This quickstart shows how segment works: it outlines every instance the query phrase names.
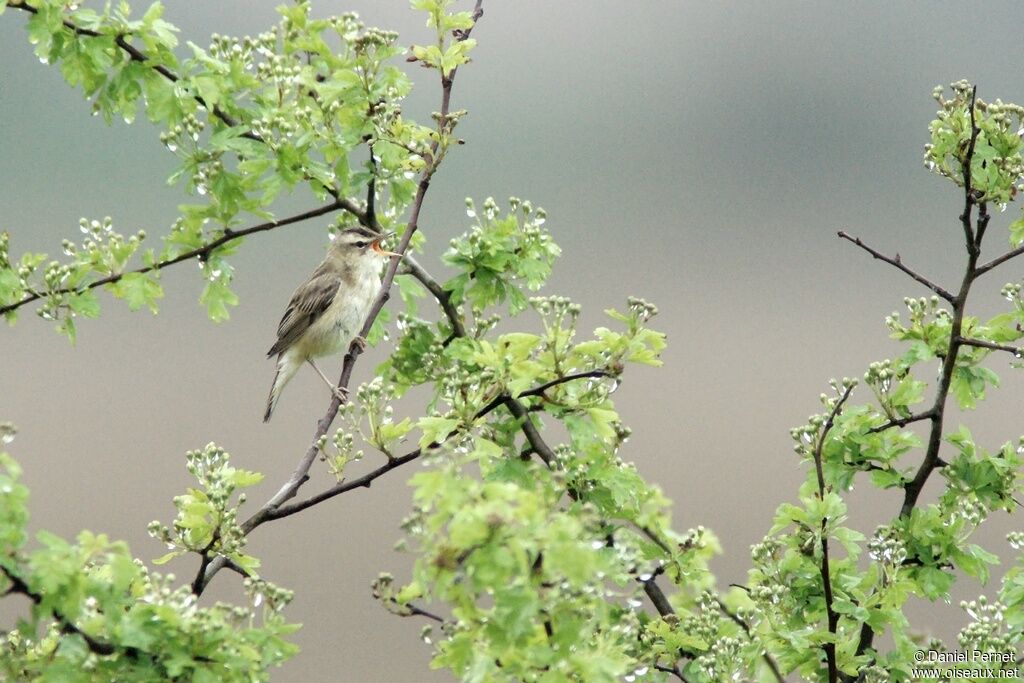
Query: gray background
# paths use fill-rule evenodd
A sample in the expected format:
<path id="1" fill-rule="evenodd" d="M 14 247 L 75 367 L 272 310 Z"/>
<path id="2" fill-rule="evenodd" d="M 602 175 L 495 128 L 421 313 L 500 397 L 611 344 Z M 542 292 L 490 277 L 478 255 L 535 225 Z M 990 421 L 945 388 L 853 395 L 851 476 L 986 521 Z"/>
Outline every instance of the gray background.
<path id="1" fill-rule="evenodd" d="M 762 536 L 779 501 L 792 500 L 802 476 L 787 431 L 816 410 L 829 376 L 860 375 L 869 361 L 898 354 L 881 320 L 921 287 L 834 237 L 844 228 L 953 287 L 961 259 L 958 191 L 922 169 L 920 157 L 934 110 L 931 87 L 964 77 L 978 82 L 982 98 L 1024 101 L 1016 4 L 571 2 L 489 1 L 478 31 L 474 63 L 459 74 L 453 106 L 471 110 L 459 131 L 469 142 L 449 157 L 428 198 L 421 225 L 430 240 L 426 264 L 466 225 L 462 198 L 519 195 L 547 208 L 551 230 L 565 251 L 548 290 L 584 303 L 583 331 L 604 323 L 600 311 L 633 293 L 659 303 L 670 344 L 663 369 L 632 368 L 615 401 L 635 433 L 627 455 L 673 499 L 679 528 L 704 524 L 719 533 L 726 553 L 715 562 L 723 584 L 744 579 L 750 545 Z M 259 422 L 273 367 L 263 356 L 291 290 L 320 259 L 326 219 L 259 235 L 234 260 L 241 303 L 228 324 L 212 325 L 196 302 L 202 284 L 192 266 L 165 271 L 166 298 L 158 316 L 135 313 L 103 294 L 104 318 L 82 324 L 75 349 L 26 310 L 17 327 L 0 331 L 0 419 L 15 421 L 22 431 L 13 446 L 32 492 L 32 525 L 72 536 L 83 527 L 127 539 L 142 558 L 163 553 L 143 530 L 150 519 L 172 519 L 171 498 L 189 484 L 182 454 L 214 440 L 231 452 L 237 464 L 266 472 L 268 484 L 250 498 L 261 501 L 291 472 L 329 398 L 318 377 L 303 371 L 289 388 L 271 425 Z M 41 66 L 24 39 L 24 14 L 10 10 L 0 21 L 0 226 L 13 232 L 13 249 L 58 252 L 61 237 L 78 238 L 77 219 L 110 215 L 123 233 L 144 228 L 154 237 L 167 230 L 184 195 L 162 182 L 175 165 L 148 125 L 106 127 L 52 67 Z M 280 680 L 448 680 L 447 674 L 425 672 L 430 651 L 417 638 L 421 624 L 392 617 L 370 598 L 369 581 L 383 568 L 405 577 L 410 558 L 391 551 L 409 501 L 406 470 L 301 515 L 266 526 L 252 536 L 265 576 L 298 592 L 289 615 L 306 626 L 298 635 L 303 654 L 275 677 Z M 206 45 L 210 33 L 255 34 L 276 20 L 272 1 L 170 2 L 166 17 L 182 28 L 182 37 Z M 970 423 L 981 443 L 992 448 L 1024 431 L 1019 409 L 1024 381 L 996 359 L 1006 384 Z M 358 9 L 369 23 L 400 30 L 405 43 L 429 40 L 429 34 L 404 0 L 315 2 L 321 13 Z M 867 533 L 899 510 L 897 493 L 871 494 L 861 485 L 851 496 L 851 523 Z M 912 604 L 917 623 L 949 636 L 963 620 L 955 606 Z M 999 287 L 1022 272 L 1019 262 L 977 284 L 975 302 L 985 313 L 1000 310 Z M 437 107 L 437 87 L 424 82 L 406 110 L 422 120 Z M 1002 517 L 981 539 L 1003 555 L 1009 551 L 1001 536 L 1019 522 Z M 1010 211 L 994 219 L 986 256 L 1003 251 Z M 224 574 L 208 595 L 236 599 L 236 577 Z M 302 196 L 279 207 L 279 216 L 313 204 Z M 170 566 L 182 578 L 195 571 L 192 558 Z M 374 363 L 367 358 L 357 368 L 356 381 L 369 379 Z M 982 590 L 972 583 L 956 594 L 970 597 Z"/>

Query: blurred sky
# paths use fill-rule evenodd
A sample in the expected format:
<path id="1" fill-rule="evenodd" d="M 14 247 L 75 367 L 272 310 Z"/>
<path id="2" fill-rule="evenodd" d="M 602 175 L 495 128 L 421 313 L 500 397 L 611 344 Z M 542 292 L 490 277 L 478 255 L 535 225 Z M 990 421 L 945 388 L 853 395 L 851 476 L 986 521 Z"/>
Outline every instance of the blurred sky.
<path id="1" fill-rule="evenodd" d="M 605 323 L 601 311 L 637 294 L 661 306 L 657 325 L 670 336 L 663 369 L 631 368 L 615 401 L 634 433 L 625 455 L 673 498 L 678 528 L 707 525 L 721 537 L 725 554 L 715 562 L 722 584 L 744 581 L 750 547 L 766 532 L 776 505 L 794 498 L 802 475 L 787 432 L 814 411 L 830 377 L 861 374 L 868 362 L 898 354 L 881 320 L 907 297 L 928 294 L 915 283 L 835 237 L 843 228 L 953 288 L 962 259 L 959 192 L 922 168 L 921 153 L 935 109 L 931 88 L 965 77 L 977 82 L 982 99 L 1024 100 L 1016 3 L 739 3 L 486 0 L 473 63 L 459 72 L 453 106 L 471 111 L 458 130 L 469 143 L 451 153 L 431 190 L 420 225 L 430 239 L 424 265 L 443 273 L 435 258 L 467 225 L 464 197 L 524 197 L 548 209 L 548 224 L 564 251 L 548 290 L 584 303 L 583 332 Z M 161 314 L 135 313 L 105 294 L 102 320 L 81 322 L 75 348 L 27 310 L 15 328 L 0 330 L 0 420 L 13 420 L 22 429 L 11 450 L 22 462 L 32 494 L 33 526 L 71 535 L 84 527 L 129 540 L 136 555 L 153 558 L 164 550 L 144 534 L 147 521 L 173 518 L 171 498 L 189 484 L 182 454 L 214 440 L 232 453 L 237 465 L 266 472 L 267 484 L 249 499 L 262 500 L 291 473 L 329 399 L 320 379 L 303 371 L 290 386 L 269 426 L 259 420 L 274 368 L 264 356 L 290 292 L 321 258 L 326 218 L 261 234 L 233 258 L 240 304 L 227 324 L 213 325 L 196 302 L 202 284 L 193 266 L 165 270 Z M 12 231 L 12 249 L 59 252 L 62 237 L 78 239 L 78 217 L 112 216 L 119 231 L 163 234 L 186 196 L 163 182 L 176 165 L 147 124 L 106 126 L 54 68 L 41 65 L 24 38 L 25 14 L 9 10 L 0 20 L 0 227 Z M 250 540 L 267 578 L 297 591 L 289 616 L 306 625 L 297 637 L 304 651 L 276 680 L 449 681 L 447 673 L 425 672 L 430 650 L 417 639 L 422 624 L 388 615 L 370 596 L 369 583 L 381 569 L 406 577 L 410 558 L 391 551 L 409 502 L 406 470 L 307 512 L 263 527 Z M 274 1 L 238 0 L 204 3 L 167 0 L 167 18 L 182 28 L 182 38 L 206 45 L 210 33 L 256 34 L 275 21 Z M 980 442 L 991 449 L 1023 432 L 1024 377 L 996 358 L 1005 385 L 969 422 Z M 429 32 L 405 0 L 313 2 L 319 14 L 357 9 L 369 23 L 399 30 L 405 43 L 429 41 Z M 867 492 L 862 485 L 851 495 L 851 523 L 867 534 L 898 511 L 898 495 Z M 982 313 L 1000 310 L 1000 285 L 1020 277 L 1024 260 L 978 282 L 973 299 Z M 949 636 L 964 619 L 954 606 L 913 605 L 917 623 Z M 417 72 L 418 87 L 405 112 L 423 121 L 437 106 L 438 88 Z M 993 219 L 986 257 L 1004 251 L 1010 211 Z M 1005 556 L 1004 533 L 1021 523 L 1004 517 L 980 539 Z M 207 595 L 238 599 L 237 576 L 223 575 Z M 280 216 L 314 205 L 298 195 L 277 208 Z M 184 578 L 196 570 L 191 557 L 170 567 Z M 360 362 L 355 381 L 371 378 L 373 358 Z M 986 590 L 968 583 L 958 588 L 957 600 Z M 341 358 L 323 363 L 335 375 Z"/>

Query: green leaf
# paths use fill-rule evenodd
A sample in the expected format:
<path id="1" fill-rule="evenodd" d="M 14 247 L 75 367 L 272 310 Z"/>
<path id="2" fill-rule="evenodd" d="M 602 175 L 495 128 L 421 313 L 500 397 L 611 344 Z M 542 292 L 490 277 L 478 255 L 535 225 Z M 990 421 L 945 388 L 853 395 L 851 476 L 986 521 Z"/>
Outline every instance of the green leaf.
<path id="1" fill-rule="evenodd" d="M 1024 243 L 1024 217 L 1021 217 L 1011 223 L 1009 227 L 1010 232 L 1009 239 L 1011 246 L 1017 247 Z"/>
<path id="2" fill-rule="evenodd" d="M 227 320 L 230 316 L 228 306 L 237 306 L 239 302 L 237 295 L 229 289 L 227 285 L 218 279 L 207 283 L 200 298 L 200 303 L 206 305 L 209 318 L 213 321 L 218 323 Z"/>
<path id="3" fill-rule="evenodd" d="M 98 318 L 100 311 L 100 305 L 98 297 L 90 289 L 77 294 L 73 294 L 68 297 L 68 304 L 72 311 L 85 317 L 92 318 Z"/>
<path id="4" fill-rule="evenodd" d="M 153 564 L 158 565 L 162 565 L 167 563 L 171 560 L 179 556 L 183 555 L 187 551 L 181 550 L 174 550 L 164 555 L 152 560 Z"/>
<path id="5" fill-rule="evenodd" d="M 434 443 L 440 443 L 444 441 L 450 433 L 454 431 L 459 424 L 459 420 L 450 418 L 436 417 L 421 417 L 417 423 L 417 427 L 423 432 L 419 442 L 420 448 L 425 448 Z"/>
<path id="6" fill-rule="evenodd" d="M 154 313 L 158 312 L 157 301 L 163 297 L 163 291 L 161 286 L 154 278 L 142 273 L 127 273 L 118 281 L 109 285 L 114 295 L 125 300 L 132 311 L 140 310 L 145 305 Z"/>

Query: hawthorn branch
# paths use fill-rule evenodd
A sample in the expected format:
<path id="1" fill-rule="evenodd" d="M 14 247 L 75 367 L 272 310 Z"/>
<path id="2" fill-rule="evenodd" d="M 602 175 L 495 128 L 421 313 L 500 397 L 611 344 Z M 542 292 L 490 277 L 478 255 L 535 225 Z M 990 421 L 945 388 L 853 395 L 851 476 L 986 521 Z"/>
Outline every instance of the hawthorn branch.
<path id="1" fill-rule="evenodd" d="M 522 398 L 538 396 L 543 396 L 548 389 L 561 384 L 578 379 L 591 378 L 601 378 L 614 376 L 606 370 L 590 370 L 573 373 L 551 380 L 531 389 L 525 391 L 519 394 L 516 398 Z M 507 395 L 502 395 L 497 397 L 488 404 L 485 408 L 487 413 L 512 399 Z"/>
<path id="2" fill-rule="evenodd" d="M 971 168 L 975 144 L 979 131 L 975 121 L 976 85 L 972 92 L 970 105 L 971 135 L 967 151 L 962 162 L 962 174 L 964 181 L 964 210 L 960 217 L 963 227 L 968 258 L 959 292 L 952 302 L 953 318 L 951 325 L 949 349 L 944 358 L 933 408 L 932 427 L 925 456 L 914 478 L 906 484 L 904 500 L 899 517 L 909 517 L 931 473 L 937 467 L 942 437 L 944 410 L 959 350 L 963 343 L 961 334 L 967 299 L 973 282 L 977 276 L 977 263 L 981 248 L 981 243 L 989 218 L 986 202 L 978 203 L 972 184 Z M 978 207 L 976 230 L 972 229 L 972 213 L 976 202 Z"/>
<path id="3" fill-rule="evenodd" d="M 349 491 L 360 488 L 370 488 L 374 481 L 387 473 L 420 457 L 426 452 L 440 447 L 444 442 L 458 434 L 460 430 L 453 430 L 443 440 L 433 442 L 424 448 L 418 448 L 398 457 L 390 458 L 385 464 L 358 478 L 340 483 L 304 500 L 268 510 L 262 518 L 258 519 L 254 516 L 242 524 L 242 528 L 247 533 L 264 522 L 289 516 Z M 505 395 L 487 405 L 476 413 L 474 419 L 478 419 L 487 415 L 506 403 L 517 402 L 509 396 Z M 558 384 L 578 379 L 578 376 L 565 376 Z M 550 386 L 550 381 L 531 391 Z M 550 449 L 540 440 L 544 448 Z M 540 439 L 539 433 L 536 438 Z"/>
<path id="4" fill-rule="evenodd" d="M 513 416 L 521 423 L 520 427 L 532 449 L 549 469 L 555 467 L 556 455 L 543 438 L 539 431 L 530 418 L 526 409 L 520 401 L 515 399 L 509 399 L 506 403 Z M 574 499 L 578 498 L 578 493 L 570 487 L 569 494 Z"/>
<path id="5" fill-rule="evenodd" d="M 866 251 L 876 259 L 881 260 L 895 267 L 926 287 L 950 303 L 954 301 L 954 295 L 947 290 L 905 265 L 898 253 L 894 258 L 885 255 L 866 244 L 860 238 L 854 237 L 843 231 L 838 231 L 838 237 L 847 240 Z"/>
<path id="6" fill-rule="evenodd" d="M 675 614 L 674 609 L 665 594 L 656 582 L 656 575 L 652 574 L 651 578 L 641 582 L 644 591 L 660 616 L 664 617 Z"/>
<path id="7" fill-rule="evenodd" d="M 949 348 L 943 360 L 931 416 L 931 428 L 924 458 L 913 479 L 904 484 L 904 500 L 899 514 L 899 518 L 908 518 L 917 504 L 920 495 L 932 472 L 944 463 L 939 455 L 941 445 L 945 406 L 959 351 L 965 342 L 961 334 L 967 299 L 974 280 L 980 275 L 978 263 L 982 242 L 989 219 L 987 204 L 979 199 L 972 185 L 972 164 L 976 140 L 980 132 L 975 120 L 976 86 L 972 91 L 970 105 L 971 136 L 961 165 L 964 193 L 964 209 L 959 218 L 964 232 L 964 237 L 968 258 L 958 294 L 951 301 L 953 312 Z M 862 655 L 873 645 L 875 630 L 865 621 L 861 629 L 856 655 Z M 984 266 L 988 270 L 1008 259 L 1001 257 Z M 972 229 L 972 215 L 975 205 L 978 211 L 975 227 Z M 857 678 L 843 675 L 843 681 L 853 681 Z"/>
<path id="8" fill-rule="evenodd" d="M 821 538 L 822 560 L 820 566 L 820 573 L 822 578 L 828 628 L 829 633 L 833 636 L 837 635 L 839 618 L 834 609 L 834 600 L 830 570 L 830 554 L 827 530 L 828 517 L 823 517 L 820 530 Z M 830 411 L 814 449 L 813 454 L 819 492 L 819 497 L 823 502 L 826 492 L 826 485 L 823 472 L 822 453 L 825 442 L 837 416 L 853 390 L 852 383 L 838 399 Z M 838 671 L 835 642 L 830 642 L 822 645 L 827 661 L 829 683 L 838 683 Z"/>
<path id="9" fill-rule="evenodd" d="M 97 655 L 108 656 L 121 652 L 133 659 L 138 659 L 149 654 L 136 647 L 115 645 L 98 639 L 84 632 L 55 608 L 50 608 L 50 612 L 53 617 L 60 625 L 62 632 L 79 636 L 83 639 L 90 651 Z M 43 600 L 42 595 L 32 590 L 20 577 L 5 566 L 0 565 L 0 569 L 11 584 L 8 593 L 20 594 L 28 598 L 33 604 L 40 605 Z"/>
<path id="10" fill-rule="evenodd" d="M 239 230 L 225 229 L 221 236 L 202 246 L 148 266 L 109 275 L 77 288 L 65 288 L 43 292 L 35 292 L 13 303 L 0 308 L 0 315 L 6 314 L 34 301 L 53 295 L 79 293 L 109 284 L 116 283 L 128 274 L 142 274 L 160 270 L 196 258 L 205 259 L 216 249 L 234 240 L 252 234 L 271 230 L 317 217 L 346 208 L 346 202 L 338 200 L 324 206 L 285 218 L 266 222 Z"/>
<path id="11" fill-rule="evenodd" d="M 337 386 L 338 390 L 332 398 L 325 414 L 318 422 L 311 444 L 298 463 L 292 474 L 276 493 L 251 517 L 241 526 L 247 533 L 268 519 L 271 512 L 295 496 L 301 487 L 309 478 L 309 471 L 319 452 L 318 441 L 329 430 L 341 404 L 340 395 L 348 388 L 356 362 L 363 349 L 354 341 L 345 357 Z M 450 102 L 455 70 L 446 78 L 442 75 L 442 102 L 438 125 L 438 138 L 432 142 L 432 160 L 422 171 L 410 213 L 410 217 L 396 251 L 404 256 L 418 227 L 420 213 L 433 176 L 440 162 L 436 153 L 445 130 L 450 112 Z M 365 338 L 390 296 L 390 290 L 402 258 L 391 257 L 378 294 L 357 337 Z M 224 565 L 223 559 L 218 557 L 207 567 L 203 579 L 198 582 L 199 594 Z M 482 0 L 477 0 L 473 16 L 473 25 L 462 31 L 457 40 L 466 40 L 482 15 Z"/>
<path id="12" fill-rule="evenodd" d="M 530 418 L 527 411 L 520 401 L 515 399 L 509 399 L 506 403 L 514 417 L 521 422 L 520 428 L 523 432 L 531 448 L 549 469 L 554 468 L 556 457 L 553 450 L 545 441 Z M 656 581 L 658 575 L 664 572 L 664 567 L 658 567 L 647 579 L 639 579 L 645 593 L 658 613 L 663 617 L 676 614 L 666 595 Z M 668 548 L 650 529 L 643 527 L 644 532 L 664 548 Z M 579 500 L 579 492 L 570 486 L 567 494 L 574 500 Z M 548 388 L 549 383 L 530 391 L 543 393 L 543 389 Z"/>

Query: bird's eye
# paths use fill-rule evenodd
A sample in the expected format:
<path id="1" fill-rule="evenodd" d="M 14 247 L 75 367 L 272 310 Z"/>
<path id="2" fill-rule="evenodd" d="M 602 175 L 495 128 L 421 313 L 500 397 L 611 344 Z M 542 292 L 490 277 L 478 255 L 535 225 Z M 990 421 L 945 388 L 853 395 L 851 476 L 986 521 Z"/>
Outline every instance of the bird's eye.
<path id="1" fill-rule="evenodd" d="M 359 248 L 364 248 L 367 246 L 368 242 L 364 241 L 360 241 L 355 243 L 355 246 Z"/>

